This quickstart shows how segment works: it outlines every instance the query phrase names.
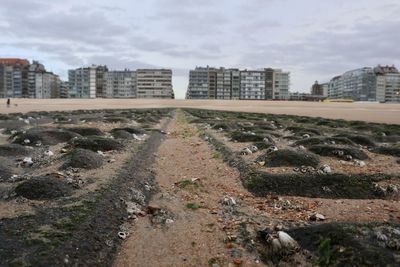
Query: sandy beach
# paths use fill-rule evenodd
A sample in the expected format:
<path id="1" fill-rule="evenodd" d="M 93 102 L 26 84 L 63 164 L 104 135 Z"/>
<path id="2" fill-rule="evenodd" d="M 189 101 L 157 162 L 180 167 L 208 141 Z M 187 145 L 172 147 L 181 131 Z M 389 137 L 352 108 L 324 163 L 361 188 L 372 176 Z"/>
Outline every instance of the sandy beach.
<path id="1" fill-rule="evenodd" d="M 8 109 L 4 99 L 4 104 L 0 106 L 0 113 L 10 113 L 36 111 L 54 111 L 86 109 L 115 109 L 138 108 L 155 108 L 178 107 L 237 111 L 296 115 L 336 119 L 355 120 L 383 123 L 400 124 L 400 104 L 359 103 L 332 103 L 272 101 L 231 101 L 209 100 L 160 100 L 126 99 L 12 99 L 12 105 Z"/>

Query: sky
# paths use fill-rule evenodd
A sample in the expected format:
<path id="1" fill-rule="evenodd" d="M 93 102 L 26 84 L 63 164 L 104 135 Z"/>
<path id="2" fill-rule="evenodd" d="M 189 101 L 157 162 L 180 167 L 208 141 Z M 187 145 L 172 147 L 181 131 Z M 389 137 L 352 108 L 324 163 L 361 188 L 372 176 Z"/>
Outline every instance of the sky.
<path id="1" fill-rule="evenodd" d="M 63 79 L 67 79 L 68 69 L 97 64 L 106 64 L 110 69 L 171 68 L 174 74 L 173 81 L 176 98 L 184 98 L 188 82 L 188 71 L 198 66 L 231 67 L 253 69 L 268 67 L 278 68 L 291 72 L 291 91 L 308 92 L 315 81 L 325 82 L 334 76 L 352 69 L 380 64 L 400 66 L 400 0 L 236 0 L 113 0 L 0 0 L 0 57 L 15 57 L 38 60 Z"/>

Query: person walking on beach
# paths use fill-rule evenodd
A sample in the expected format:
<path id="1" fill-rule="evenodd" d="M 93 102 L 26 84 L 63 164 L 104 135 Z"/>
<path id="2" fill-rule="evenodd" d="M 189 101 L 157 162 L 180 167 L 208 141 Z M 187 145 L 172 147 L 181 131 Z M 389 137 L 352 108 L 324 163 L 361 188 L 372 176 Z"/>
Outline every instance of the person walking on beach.
<path id="1" fill-rule="evenodd" d="M 7 101 L 7 107 L 10 107 L 10 98 L 8 98 Z"/>

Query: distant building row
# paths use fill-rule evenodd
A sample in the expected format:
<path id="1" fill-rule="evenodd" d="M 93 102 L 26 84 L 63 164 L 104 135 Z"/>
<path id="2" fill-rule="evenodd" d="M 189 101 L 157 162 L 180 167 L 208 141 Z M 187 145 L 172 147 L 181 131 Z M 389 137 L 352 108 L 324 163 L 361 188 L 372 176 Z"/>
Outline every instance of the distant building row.
<path id="1" fill-rule="evenodd" d="M 339 76 L 334 77 L 328 83 L 318 84 L 318 81 L 311 87 L 311 95 L 321 95 L 326 97 L 329 99 L 350 99 L 354 101 L 366 101 L 389 102 L 400 102 L 400 73 L 395 66 L 378 66 L 374 68 L 367 67 L 349 71 Z"/>
<path id="2" fill-rule="evenodd" d="M 7 58 L 0 58 L 0 98 L 109 98 L 158 98 L 163 99 L 174 98 L 174 94 L 172 84 L 172 70 L 164 69 L 140 69 L 136 71 L 127 70 L 117 71 L 109 71 L 106 66 L 95 66 L 75 69 L 68 72 L 68 82 L 62 82 L 59 76 L 47 71 L 43 65 L 36 61 L 30 63 L 27 59 Z"/>
<path id="3" fill-rule="evenodd" d="M 30 62 L 24 59 L 8 58 L 0 58 L 0 98 L 57 98 L 62 97 L 62 91 L 66 94 L 66 85 L 60 80 L 59 76 L 47 71 L 43 65 L 36 61 Z"/>
<path id="4" fill-rule="evenodd" d="M 148 98 L 169 99 L 174 98 L 174 94 L 172 84 L 172 70 L 166 69 L 139 69 L 135 71 L 125 69 L 121 71 L 109 71 L 107 66 L 94 66 L 69 70 L 68 77 L 68 93 L 70 98 Z"/>
<path id="5" fill-rule="evenodd" d="M 261 70 L 245 70 L 207 67 L 197 67 L 189 72 L 189 83 L 186 95 L 186 99 L 214 99 L 237 100 L 241 99 L 246 100 L 268 100 L 270 99 L 285 100 L 289 99 L 290 76 L 289 72 L 284 72 L 281 70 L 268 68 Z"/>

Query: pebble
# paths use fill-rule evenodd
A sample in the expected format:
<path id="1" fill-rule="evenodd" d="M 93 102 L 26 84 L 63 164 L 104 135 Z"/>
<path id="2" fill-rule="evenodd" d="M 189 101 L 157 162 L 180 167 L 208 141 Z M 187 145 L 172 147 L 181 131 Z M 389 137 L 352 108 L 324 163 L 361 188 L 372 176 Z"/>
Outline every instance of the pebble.
<path id="1" fill-rule="evenodd" d="M 325 216 L 321 214 L 317 213 L 310 216 L 310 218 L 311 221 L 322 221 L 326 220 Z"/>
<path id="2" fill-rule="evenodd" d="M 332 173 L 332 170 L 330 166 L 325 164 L 325 165 L 322 166 L 321 169 L 325 174 L 329 174 Z"/>

